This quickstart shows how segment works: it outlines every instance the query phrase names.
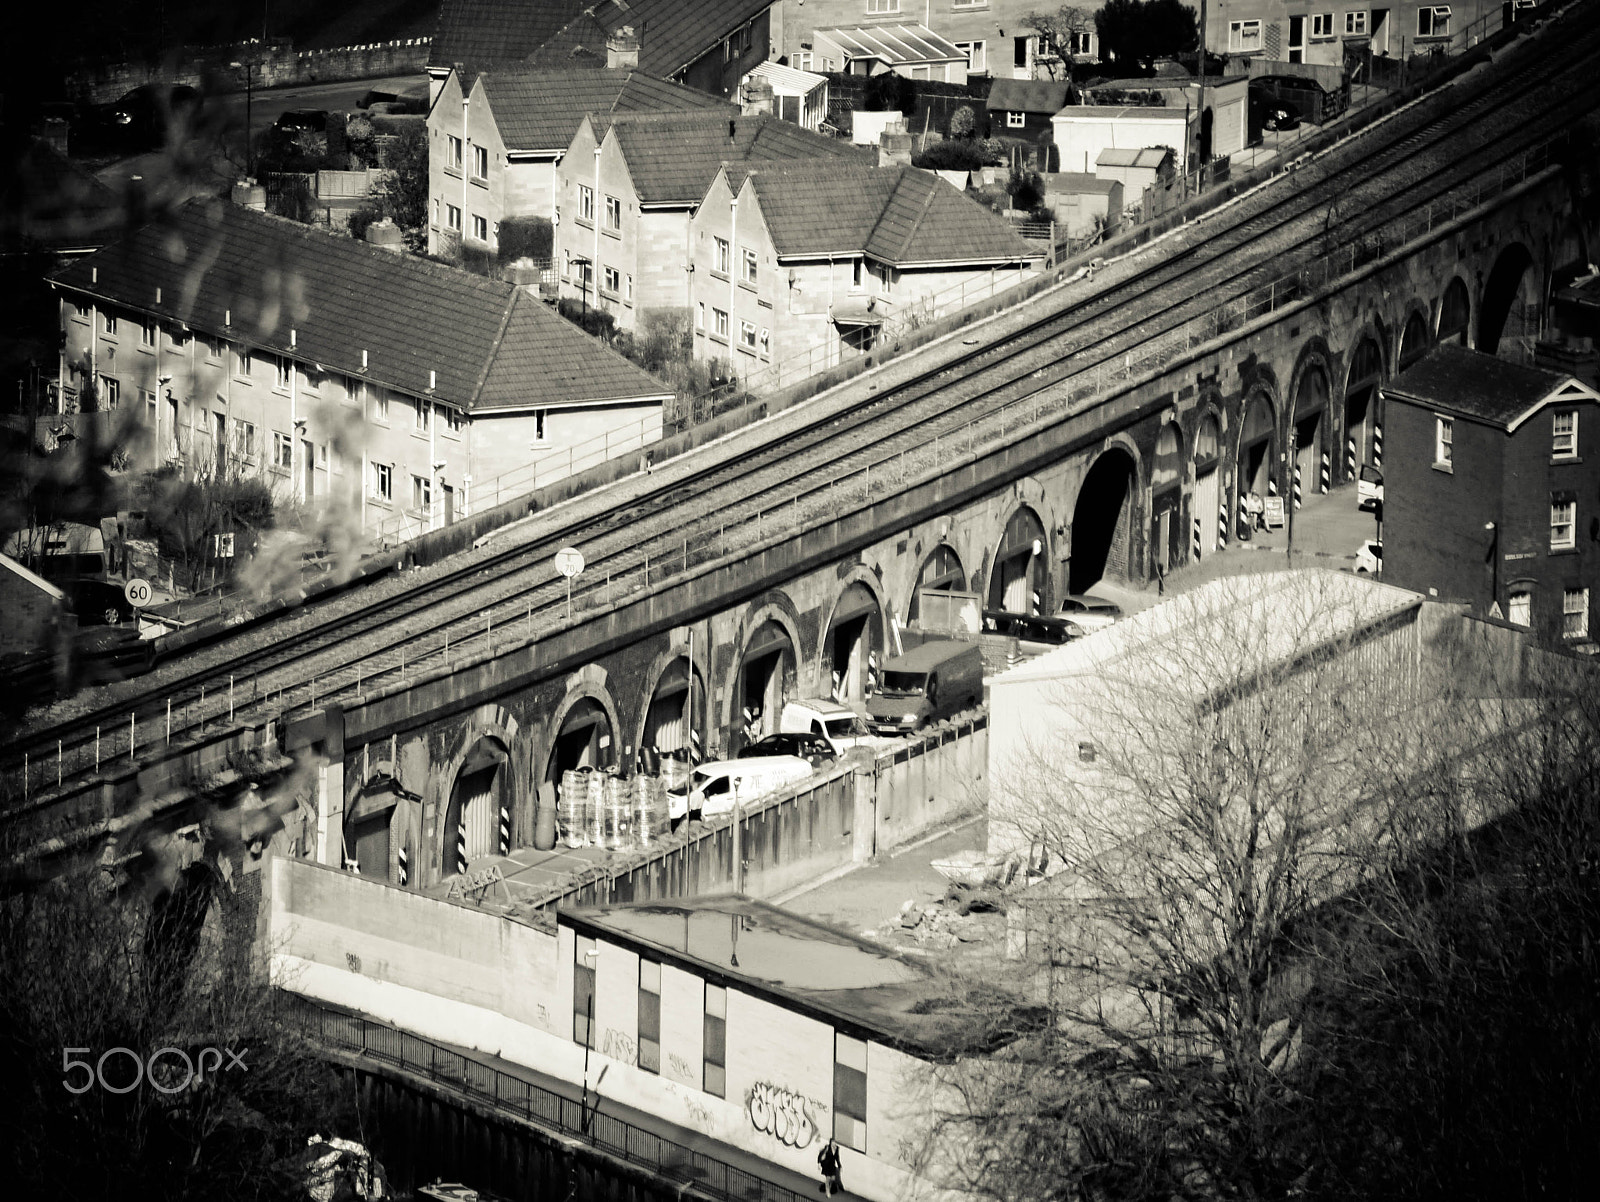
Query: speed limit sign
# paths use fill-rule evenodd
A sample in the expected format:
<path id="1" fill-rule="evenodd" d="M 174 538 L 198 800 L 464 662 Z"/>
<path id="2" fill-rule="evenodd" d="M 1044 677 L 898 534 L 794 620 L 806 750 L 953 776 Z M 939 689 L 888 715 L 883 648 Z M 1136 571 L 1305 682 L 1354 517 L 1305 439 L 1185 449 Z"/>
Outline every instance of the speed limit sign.
<path id="1" fill-rule="evenodd" d="M 153 589 L 148 581 L 138 578 L 132 578 L 126 582 L 124 589 L 124 595 L 129 604 L 136 608 L 147 607 L 153 599 Z"/>

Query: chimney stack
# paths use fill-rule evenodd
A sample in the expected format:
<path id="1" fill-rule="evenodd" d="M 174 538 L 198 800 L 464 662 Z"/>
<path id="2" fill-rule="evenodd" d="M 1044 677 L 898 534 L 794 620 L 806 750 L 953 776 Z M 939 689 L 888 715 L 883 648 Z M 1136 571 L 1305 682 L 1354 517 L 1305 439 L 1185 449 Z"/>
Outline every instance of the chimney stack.
<path id="1" fill-rule="evenodd" d="M 606 39 L 607 67 L 615 69 L 637 70 L 639 65 L 641 38 L 633 25 L 624 25 L 609 34 Z"/>
<path id="2" fill-rule="evenodd" d="M 252 179 L 244 179 L 233 185 L 231 195 L 233 203 L 245 208 L 262 212 L 266 211 L 266 189 Z"/>
<path id="3" fill-rule="evenodd" d="M 747 116 L 760 115 L 773 115 L 775 111 L 774 90 L 770 81 L 760 76 L 751 76 L 745 80 L 742 89 L 742 114 Z"/>
<path id="4" fill-rule="evenodd" d="M 390 218 L 385 217 L 370 224 L 366 233 L 366 242 L 397 254 L 403 252 L 403 237 L 401 231 Z"/>
<path id="5" fill-rule="evenodd" d="M 896 166 L 910 166 L 912 158 L 912 136 L 903 125 L 891 125 L 882 132 L 879 139 L 878 167 Z"/>

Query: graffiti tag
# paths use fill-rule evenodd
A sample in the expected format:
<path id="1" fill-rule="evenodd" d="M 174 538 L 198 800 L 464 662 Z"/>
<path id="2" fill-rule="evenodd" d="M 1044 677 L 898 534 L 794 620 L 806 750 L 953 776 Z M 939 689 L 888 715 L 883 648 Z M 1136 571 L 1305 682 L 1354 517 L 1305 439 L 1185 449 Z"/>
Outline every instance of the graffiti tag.
<path id="1" fill-rule="evenodd" d="M 669 1053 L 667 1058 L 669 1074 L 687 1083 L 693 1083 L 695 1078 L 688 1062 L 680 1055 L 676 1053 Z"/>
<path id="2" fill-rule="evenodd" d="M 601 1053 L 624 1064 L 635 1064 L 637 1057 L 637 1049 L 634 1039 L 622 1032 L 614 1029 L 606 1028 Z"/>
<path id="3" fill-rule="evenodd" d="M 711 1128 L 713 1124 L 713 1115 L 707 1106 L 691 1098 L 685 1098 L 685 1107 L 691 1119 L 700 1126 L 707 1129 Z"/>
<path id="4" fill-rule="evenodd" d="M 792 1091 L 768 1082 L 756 1082 L 746 1095 L 746 1110 L 755 1129 L 770 1134 L 782 1144 L 799 1149 L 809 1146 L 817 1137 L 818 1129 L 810 1114 L 807 1099 Z"/>

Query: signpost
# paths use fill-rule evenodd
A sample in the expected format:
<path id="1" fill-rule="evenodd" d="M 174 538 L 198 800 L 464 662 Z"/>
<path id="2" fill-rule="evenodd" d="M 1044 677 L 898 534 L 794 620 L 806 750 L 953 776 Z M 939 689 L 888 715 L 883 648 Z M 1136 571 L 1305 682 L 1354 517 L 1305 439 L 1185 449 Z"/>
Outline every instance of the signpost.
<path id="1" fill-rule="evenodd" d="M 556 552 L 554 559 L 555 566 L 558 572 L 567 579 L 567 598 L 566 615 L 570 620 L 572 579 L 584 570 L 585 562 L 581 553 L 576 548 L 564 547 Z"/>
<path id="2" fill-rule="evenodd" d="M 148 607 L 153 599 L 153 589 L 149 582 L 140 578 L 131 578 L 124 585 L 124 595 L 129 604 L 136 608 Z"/>
<path id="3" fill-rule="evenodd" d="M 1284 498 L 1280 496 L 1270 496 L 1264 499 L 1265 508 L 1264 519 L 1268 528 L 1276 528 L 1285 526 L 1285 513 Z"/>

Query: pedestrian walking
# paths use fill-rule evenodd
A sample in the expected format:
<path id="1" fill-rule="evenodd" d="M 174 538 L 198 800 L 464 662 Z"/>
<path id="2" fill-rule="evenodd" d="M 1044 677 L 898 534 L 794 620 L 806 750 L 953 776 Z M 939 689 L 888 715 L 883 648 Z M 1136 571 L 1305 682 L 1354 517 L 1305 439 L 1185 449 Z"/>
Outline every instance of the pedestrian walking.
<path id="1" fill-rule="evenodd" d="M 831 1138 L 820 1152 L 817 1158 L 824 1180 L 818 1191 L 831 1195 L 842 1191 L 841 1170 L 841 1157 L 836 1139 Z"/>

